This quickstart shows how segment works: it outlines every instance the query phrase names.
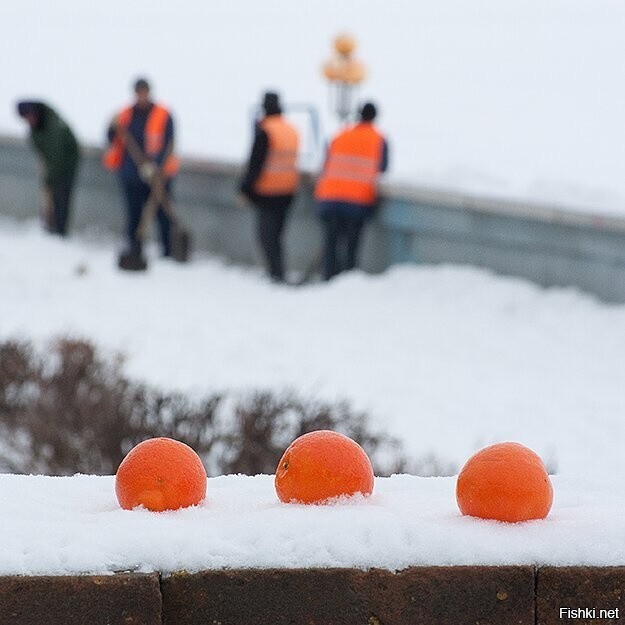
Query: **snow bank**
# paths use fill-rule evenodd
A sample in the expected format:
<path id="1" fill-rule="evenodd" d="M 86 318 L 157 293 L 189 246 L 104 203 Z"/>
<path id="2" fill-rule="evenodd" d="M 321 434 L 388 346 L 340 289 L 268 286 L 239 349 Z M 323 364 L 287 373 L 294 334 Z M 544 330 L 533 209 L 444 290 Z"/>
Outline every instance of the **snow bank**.
<path id="1" fill-rule="evenodd" d="M 625 565 L 625 547 L 622 538 L 625 527 L 625 497 L 618 481 L 584 482 L 562 478 L 554 478 L 555 506 L 547 520 L 511 525 L 460 516 L 454 501 L 455 478 L 420 478 L 404 475 L 377 479 L 372 497 L 330 506 L 305 506 L 279 503 L 273 488 L 273 476 L 227 476 L 208 479 L 207 500 L 198 507 L 156 514 L 142 509 L 127 511 L 120 509 L 114 496 L 114 477 L 81 476 L 64 478 L 0 475 L 2 557 L 0 561 L 0 574 L 57 574 L 100 573 L 122 570 L 171 572 L 182 569 L 190 571 L 221 568 L 374 567 L 396 570 L 412 565 L 517 564 L 590 565 Z"/>
<path id="2" fill-rule="evenodd" d="M 516 440 L 538 451 L 551 468 L 566 474 L 622 475 L 625 471 L 621 442 L 625 434 L 625 395 L 621 389 L 625 364 L 625 307 L 604 305 L 571 289 L 542 289 L 522 280 L 499 277 L 482 270 L 445 266 L 401 266 L 375 277 L 357 273 L 323 284 L 297 289 L 275 286 L 261 279 L 259 271 L 228 267 L 212 259 L 200 259 L 184 266 L 155 258 L 147 275 L 127 275 L 115 269 L 116 247 L 106 242 L 62 241 L 43 235 L 35 225 L 26 228 L 4 225 L 0 230 L 0 339 L 18 336 L 43 342 L 62 333 L 85 337 L 106 348 L 121 350 L 128 355 L 127 369 L 132 376 L 169 389 L 178 389 L 198 395 L 225 389 L 294 389 L 303 394 L 327 399 L 346 398 L 355 407 L 370 412 L 374 424 L 401 438 L 415 457 L 431 453 L 459 467 L 477 448 L 500 440 Z"/>

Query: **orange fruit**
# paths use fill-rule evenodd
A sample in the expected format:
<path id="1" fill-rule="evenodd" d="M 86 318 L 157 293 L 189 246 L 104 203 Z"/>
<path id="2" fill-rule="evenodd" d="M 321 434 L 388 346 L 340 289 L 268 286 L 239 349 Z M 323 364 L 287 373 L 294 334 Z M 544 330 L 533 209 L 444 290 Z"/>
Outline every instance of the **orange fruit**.
<path id="1" fill-rule="evenodd" d="M 481 518 L 510 522 L 517 522 L 545 518 L 551 509 L 553 498 L 553 491 L 551 482 L 541 458 L 529 448 L 515 442 L 504 442 L 487 447 L 479 451 L 466 462 L 457 479 L 456 496 L 458 506 L 462 514 Z"/>
<path id="2" fill-rule="evenodd" d="M 337 432 L 325 430 L 319 430 L 302 435 L 292 442 L 283 455 L 277 467 L 275 479 L 275 489 L 280 500 L 285 503 L 319 504 L 340 496 L 349 496 L 359 493 L 369 495 L 373 492 L 374 476 L 370 460 L 360 445 L 350 438 Z"/>
<path id="3" fill-rule="evenodd" d="M 115 481 L 115 489 L 119 505 L 125 509 L 132 509 L 141 505 L 152 511 L 174 510 L 198 504 L 205 498 L 207 475 L 201 460 L 194 450 L 182 442 L 163 437 L 145 440 L 134 447 L 126 456 L 119 466 Z"/>

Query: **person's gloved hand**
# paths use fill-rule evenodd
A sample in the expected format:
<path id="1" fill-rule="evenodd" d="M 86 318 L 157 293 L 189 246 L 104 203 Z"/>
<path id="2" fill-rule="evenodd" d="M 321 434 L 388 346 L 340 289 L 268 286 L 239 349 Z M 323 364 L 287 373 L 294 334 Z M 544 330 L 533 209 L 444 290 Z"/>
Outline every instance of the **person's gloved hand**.
<path id="1" fill-rule="evenodd" d="M 150 184 L 152 183 L 153 179 L 157 172 L 158 168 L 156 164 L 152 161 L 147 161 L 142 163 L 139 169 L 139 174 L 141 178 L 145 183 Z"/>

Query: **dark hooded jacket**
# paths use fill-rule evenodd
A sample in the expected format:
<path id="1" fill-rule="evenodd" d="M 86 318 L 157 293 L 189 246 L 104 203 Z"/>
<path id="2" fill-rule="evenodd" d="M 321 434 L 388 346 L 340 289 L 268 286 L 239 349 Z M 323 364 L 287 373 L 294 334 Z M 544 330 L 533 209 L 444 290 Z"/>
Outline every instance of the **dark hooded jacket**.
<path id="1" fill-rule="evenodd" d="M 44 184 L 53 188 L 63 177 L 74 174 L 80 159 L 80 151 L 78 143 L 72 131 L 64 120 L 50 107 L 43 103 L 32 103 L 38 114 L 38 122 L 35 127 L 31 129 L 31 141 L 45 163 Z"/>

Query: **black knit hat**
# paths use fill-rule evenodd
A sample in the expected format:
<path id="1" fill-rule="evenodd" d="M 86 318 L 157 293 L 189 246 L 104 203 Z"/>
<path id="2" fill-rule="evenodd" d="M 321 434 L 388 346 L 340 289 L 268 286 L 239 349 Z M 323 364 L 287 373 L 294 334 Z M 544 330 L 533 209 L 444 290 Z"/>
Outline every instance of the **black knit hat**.
<path id="1" fill-rule="evenodd" d="M 137 79 L 136 79 L 134 83 L 134 91 L 136 92 L 140 90 L 145 90 L 149 91 L 150 90 L 150 86 L 148 81 L 145 77 L 141 77 Z"/>
<path id="2" fill-rule="evenodd" d="M 40 102 L 32 101 L 21 101 L 17 103 L 17 112 L 19 116 L 25 118 L 27 115 L 34 114 L 37 116 L 41 115 L 42 108 L 42 104 Z"/>
<path id="3" fill-rule="evenodd" d="M 265 92 L 263 100 L 263 107 L 266 115 L 281 114 L 282 110 L 280 103 L 279 96 L 276 92 Z"/>
<path id="4" fill-rule="evenodd" d="M 375 105 L 371 102 L 367 102 L 361 107 L 360 114 L 361 120 L 365 122 L 373 121 L 377 115 L 377 110 Z"/>

